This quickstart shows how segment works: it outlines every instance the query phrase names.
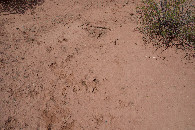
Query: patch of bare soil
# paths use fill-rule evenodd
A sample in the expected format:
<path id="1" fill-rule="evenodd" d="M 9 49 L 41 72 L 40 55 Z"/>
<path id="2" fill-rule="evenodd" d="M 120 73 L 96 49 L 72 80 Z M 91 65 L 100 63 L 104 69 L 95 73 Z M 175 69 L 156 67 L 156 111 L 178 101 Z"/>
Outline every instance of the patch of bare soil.
<path id="1" fill-rule="evenodd" d="M 140 33 L 134 29 L 137 27 L 136 18 L 136 12 L 135 8 L 139 2 L 132 0 L 45 0 L 44 3 L 32 10 L 28 10 L 23 14 L 13 14 L 5 15 L 5 11 L 0 14 L 0 124 L 0 130 L 20 129 L 29 130 L 127 130 L 193 130 L 195 127 L 195 90 L 194 86 L 195 82 L 194 59 L 186 59 L 185 52 L 171 48 L 161 53 L 161 50 L 155 51 L 155 47 L 149 46 L 145 46 Z"/>

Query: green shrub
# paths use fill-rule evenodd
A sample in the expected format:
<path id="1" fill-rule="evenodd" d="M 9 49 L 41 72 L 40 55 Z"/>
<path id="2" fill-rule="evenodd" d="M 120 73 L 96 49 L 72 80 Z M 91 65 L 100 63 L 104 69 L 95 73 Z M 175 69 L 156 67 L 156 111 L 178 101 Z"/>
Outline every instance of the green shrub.
<path id="1" fill-rule="evenodd" d="M 142 0 L 142 5 L 139 7 L 137 7 L 137 12 L 139 17 L 139 21 L 141 26 L 139 29 L 151 42 L 153 39 L 158 40 L 158 45 L 163 46 L 165 45 L 167 48 L 174 45 L 178 45 L 175 47 L 182 47 L 182 49 L 190 48 L 194 48 L 195 50 L 195 33 L 194 22 L 195 18 L 194 11 L 194 5 L 192 5 L 192 1 L 188 0 L 161 0 L 160 2 L 156 2 L 153 0 Z M 172 41 L 177 41 L 177 44 L 176 44 Z"/>

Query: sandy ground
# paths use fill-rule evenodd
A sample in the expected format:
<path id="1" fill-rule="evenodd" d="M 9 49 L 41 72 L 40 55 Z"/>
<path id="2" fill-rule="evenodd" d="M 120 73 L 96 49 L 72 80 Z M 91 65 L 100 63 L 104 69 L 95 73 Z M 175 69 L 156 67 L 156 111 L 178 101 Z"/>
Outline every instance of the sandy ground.
<path id="1" fill-rule="evenodd" d="M 28 10 L 24 15 L 20 14 L 1 15 L 0 18 L 0 123 L 0 130 L 62 130 L 171 130 L 195 130 L 195 76 L 194 59 L 187 57 L 183 51 L 171 48 L 161 53 L 161 50 L 157 50 L 152 46 L 145 46 L 140 33 L 135 30 L 136 26 L 136 12 L 135 8 L 139 2 L 131 0 L 46 0 L 43 4 L 37 7 L 34 11 Z"/>

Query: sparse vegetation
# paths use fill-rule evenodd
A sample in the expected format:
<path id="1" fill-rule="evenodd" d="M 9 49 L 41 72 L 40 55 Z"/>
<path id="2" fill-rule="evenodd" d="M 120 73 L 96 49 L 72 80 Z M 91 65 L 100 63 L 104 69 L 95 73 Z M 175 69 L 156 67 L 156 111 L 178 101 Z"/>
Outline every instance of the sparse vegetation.
<path id="1" fill-rule="evenodd" d="M 45 1 L 43 0 L 0 0 L 0 13 L 2 12 L 17 13 L 23 13 L 21 14 L 25 13 L 25 11 L 29 9 L 33 9 L 36 5 L 39 5 L 43 3 Z"/>
<path id="2" fill-rule="evenodd" d="M 157 2 L 153 0 L 142 0 L 142 5 L 138 7 L 137 6 L 137 11 L 139 18 L 139 24 L 142 25 L 138 27 L 139 31 L 143 33 L 144 35 L 145 41 L 150 42 L 151 42 L 158 47 L 157 48 L 164 46 L 167 48 L 174 45 L 178 48 L 185 49 L 195 49 L 195 35 L 194 20 L 195 20 L 193 0 L 160 0 L 160 2 Z M 153 43 L 155 42 L 152 41 L 157 40 L 158 42 Z"/>

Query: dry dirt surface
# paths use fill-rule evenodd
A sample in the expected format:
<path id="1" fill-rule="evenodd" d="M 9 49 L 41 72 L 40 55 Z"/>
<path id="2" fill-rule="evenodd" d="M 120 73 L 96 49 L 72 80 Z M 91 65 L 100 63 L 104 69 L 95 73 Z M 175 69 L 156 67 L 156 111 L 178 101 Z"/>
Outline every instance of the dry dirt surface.
<path id="1" fill-rule="evenodd" d="M 162 52 L 159 48 L 156 52 L 155 47 L 149 45 L 145 46 L 140 33 L 135 29 L 137 25 L 136 12 L 137 1 L 131 0 L 45 0 L 45 2 L 33 10 L 28 10 L 23 14 L 7 14 L 3 11 L 0 15 L 0 130 L 109 130 L 195 130 L 195 76 L 194 59 L 188 57 L 184 51 L 170 48 Z"/>

